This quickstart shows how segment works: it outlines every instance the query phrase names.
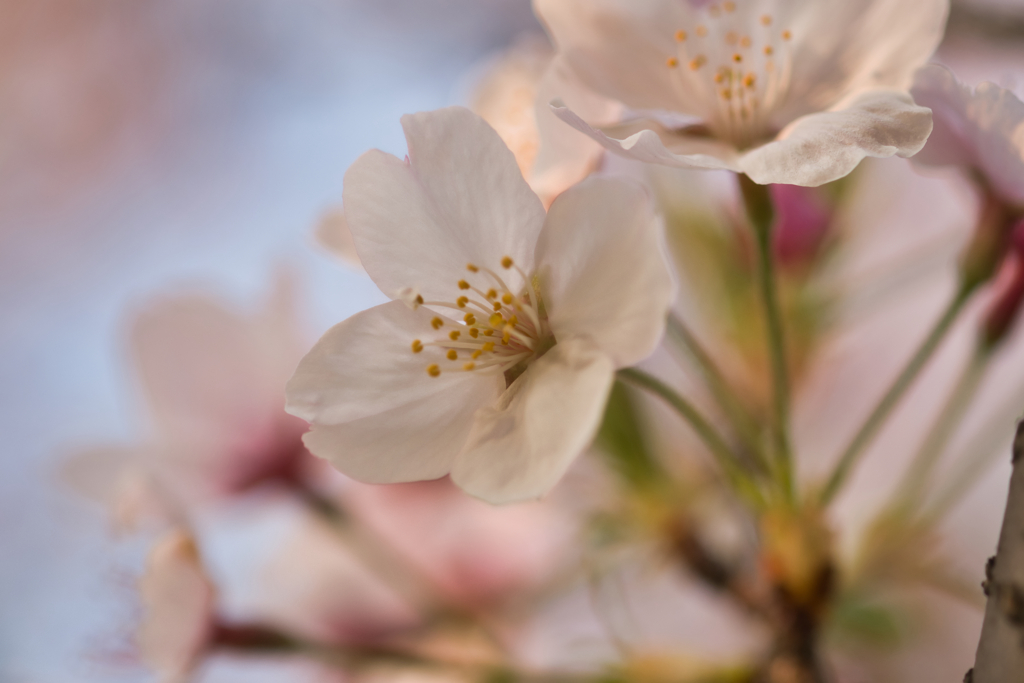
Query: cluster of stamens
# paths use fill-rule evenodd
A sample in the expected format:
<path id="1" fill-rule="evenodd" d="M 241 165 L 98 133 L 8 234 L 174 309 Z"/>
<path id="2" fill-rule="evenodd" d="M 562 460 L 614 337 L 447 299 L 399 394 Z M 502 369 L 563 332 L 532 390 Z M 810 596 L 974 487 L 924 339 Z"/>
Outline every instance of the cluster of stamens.
<path id="1" fill-rule="evenodd" d="M 500 275 L 491 269 L 467 264 L 468 278 L 487 281 L 483 287 L 472 283 L 467 279 L 460 279 L 457 284 L 460 294 L 453 302 L 427 301 L 417 294 L 410 303 L 415 307 L 423 305 L 457 310 L 461 315 L 461 320 L 436 315 L 431 322 L 433 330 L 439 333 L 445 330 L 443 338 L 425 341 L 416 338 L 411 344 L 412 353 L 418 354 L 431 347 L 440 348 L 447 362 L 429 364 L 425 369 L 432 378 L 450 371 L 474 372 L 487 371 L 504 374 L 545 351 L 545 345 L 551 343 L 551 333 L 541 306 L 535 282 L 514 263 L 513 259 L 505 255 L 501 262 L 503 269 L 517 272 L 525 283 L 522 292 L 513 292 Z"/>
<path id="2" fill-rule="evenodd" d="M 737 15 L 735 2 L 729 0 L 707 6 L 708 22 L 690 30 L 680 29 L 674 35 L 678 54 L 667 57 L 666 63 L 676 76 L 675 81 L 682 97 L 689 102 L 698 102 L 703 120 L 717 137 L 730 141 L 741 150 L 772 133 L 770 115 L 784 98 L 788 90 L 792 71 L 791 32 L 776 26 L 773 17 L 767 14 L 760 16 L 753 25 L 745 25 L 746 16 Z"/>

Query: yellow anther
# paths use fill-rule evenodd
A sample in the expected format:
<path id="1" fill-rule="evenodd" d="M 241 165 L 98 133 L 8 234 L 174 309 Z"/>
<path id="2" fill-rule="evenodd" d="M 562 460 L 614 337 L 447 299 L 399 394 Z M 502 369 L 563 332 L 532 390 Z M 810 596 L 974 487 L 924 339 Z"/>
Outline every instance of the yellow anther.
<path id="1" fill-rule="evenodd" d="M 502 268 L 508 269 L 510 268 L 515 264 L 512 258 L 508 256 L 504 256 L 501 261 Z"/>
<path id="2" fill-rule="evenodd" d="M 510 338 L 510 334 L 507 330 L 502 336 L 501 340 L 501 344 L 506 346 L 509 344 Z"/>
<path id="3" fill-rule="evenodd" d="M 756 83 L 756 76 L 752 73 L 748 73 L 743 79 L 743 85 L 749 88 L 754 88 Z"/>
<path id="4" fill-rule="evenodd" d="M 732 91 L 728 89 L 722 89 L 720 92 L 720 96 L 725 100 L 731 100 L 732 96 Z"/>
<path id="5" fill-rule="evenodd" d="M 470 262 L 466 267 L 469 272 L 475 273 L 479 272 L 479 268 Z"/>
<path id="6" fill-rule="evenodd" d="M 518 321 L 518 319 L 516 315 L 512 315 L 509 319 L 508 321 L 508 325 L 513 326 L 517 325 Z"/>
<path id="7" fill-rule="evenodd" d="M 475 360 L 479 358 L 483 353 L 483 351 L 479 349 L 474 351 L 471 355 L 471 357 Z"/>
<path id="8" fill-rule="evenodd" d="M 752 40 L 749 36 L 745 36 L 741 38 L 740 43 L 741 47 L 746 48 L 750 48 L 752 44 Z"/>
<path id="9" fill-rule="evenodd" d="M 735 3 L 731 1 L 727 1 L 723 3 L 723 8 L 727 13 L 731 13 L 735 11 L 736 7 Z"/>
<path id="10" fill-rule="evenodd" d="M 678 59 L 674 57 L 669 57 L 666 61 L 666 65 L 670 68 L 674 68 L 678 67 L 679 63 Z"/>
<path id="11" fill-rule="evenodd" d="M 499 312 L 502 308 L 502 303 L 499 301 L 497 301 L 492 304 L 494 310 Z"/>
<path id="12" fill-rule="evenodd" d="M 461 296 L 455 301 L 459 308 L 465 308 L 469 302 L 469 298 L 465 296 Z"/>
<path id="13" fill-rule="evenodd" d="M 457 351 L 453 349 L 452 349 L 448 351 L 446 355 L 448 359 L 453 361 L 457 360 L 458 356 Z"/>
<path id="14" fill-rule="evenodd" d="M 468 313 L 464 316 L 464 320 L 467 325 L 472 325 L 476 323 L 476 319 L 474 313 Z"/>
<path id="15" fill-rule="evenodd" d="M 769 45 L 770 46 L 765 46 L 764 50 L 764 54 L 767 56 L 771 56 L 772 55 L 774 51 L 773 47 Z"/>
<path id="16" fill-rule="evenodd" d="M 413 353 L 419 353 L 424 349 L 423 345 L 421 341 L 417 339 L 412 342 L 411 347 Z"/>
<path id="17" fill-rule="evenodd" d="M 743 59 L 741 54 L 737 53 L 735 53 L 732 58 L 733 62 L 737 63 L 741 63 Z"/>
<path id="18" fill-rule="evenodd" d="M 475 363 L 471 362 L 467 362 L 463 367 L 463 370 L 468 371 L 473 371 L 475 367 Z"/>
<path id="19" fill-rule="evenodd" d="M 417 305 L 422 305 L 424 304 L 424 300 L 422 296 L 421 295 L 417 295 L 414 300 Z"/>
<path id="20" fill-rule="evenodd" d="M 436 364 L 432 364 L 427 367 L 427 373 L 432 377 L 438 377 L 441 373 L 440 367 Z"/>
<path id="21" fill-rule="evenodd" d="M 715 73 L 713 79 L 716 84 L 722 84 L 726 77 L 727 76 L 720 71 Z"/>
<path id="22" fill-rule="evenodd" d="M 443 320 L 439 317 L 434 317 L 431 322 L 432 327 L 436 330 L 441 328 L 444 324 Z"/>
<path id="23" fill-rule="evenodd" d="M 474 327 L 469 329 L 469 335 L 474 339 L 479 337 L 480 331 L 478 328 Z"/>
<path id="24" fill-rule="evenodd" d="M 493 352 L 495 348 L 495 342 L 489 341 L 490 342 L 485 342 L 481 348 L 482 352 Z"/>
<path id="25" fill-rule="evenodd" d="M 499 328 L 504 322 L 504 317 L 499 313 L 495 313 L 490 316 L 488 323 L 494 328 Z"/>
<path id="26" fill-rule="evenodd" d="M 688 35 L 685 30 L 680 30 L 675 33 L 675 38 L 677 42 L 683 42 L 687 39 Z"/>
<path id="27" fill-rule="evenodd" d="M 770 26 L 772 22 L 772 17 L 767 14 L 760 16 L 760 23 L 764 26 Z"/>
<path id="28" fill-rule="evenodd" d="M 689 68 L 695 71 L 700 69 L 707 62 L 707 58 L 703 55 L 699 55 L 693 59 L 689 63 Z"/>
<path id="29" fill-rule="evenodd" d="M 469 283 L 465 280 L 461 280 L 458 282 L 458 286 L 460 290 L 467 290 L 471 287 Z"/>
<path id="30" fill-rule="evenodd" d="M 487 329 L 482 331 L 483 335 L 488 337 L 493 336 L 495 330 L 491 329 Z"/>
<path id="31" fill-rule="evenodd" d="M 505 293 L 501 299 L 504 304 L 508 305 L 512 304 L 514 298 L 511 293 Z"/>
<path id="32" fill-rule="evenodd" d="M 453 341 L 455 341 L 459 339 L 462 333 L 458 330 L 452 330 L 449 334 L 449 338 Z"/>
<path id="33" fill-rule="evenodd" d="M 708 33 L 708 29 L 703 25 L 696 26 L 695 32 L 698 37 L 706 37 Z"/>
<path id="34" fill-rule="evenodd" d="M 488 290 L 486 294 L 486 298 L 489 300 L 497 298 L 498 294 L 498 292 L 494 289 L 492 288 Z"/>
<path id="35" fill-rule="evenodd" d="M 792 33 L 788 30 L 784 30 L 781 35 L 782 39 L 785 41 L 789 41 L 792 37 Z"/>

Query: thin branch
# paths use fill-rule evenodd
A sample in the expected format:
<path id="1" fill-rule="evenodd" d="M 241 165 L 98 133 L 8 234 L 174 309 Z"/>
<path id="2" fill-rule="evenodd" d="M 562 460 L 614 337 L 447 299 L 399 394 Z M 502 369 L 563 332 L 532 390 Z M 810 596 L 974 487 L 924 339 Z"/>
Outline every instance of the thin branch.
<path id="1" fill-rule="evenodd" d="M 957 292 L 938 321 L 871 413 L 864 422 L 840 457 L 821 494 L 821 505 L 828 505 L 839 491 L 842 485 L 859 458 L 876 435 L 900 400 L 916 379 L 943 340 L 969 298 L 972 288 L 961 287 Z"/>

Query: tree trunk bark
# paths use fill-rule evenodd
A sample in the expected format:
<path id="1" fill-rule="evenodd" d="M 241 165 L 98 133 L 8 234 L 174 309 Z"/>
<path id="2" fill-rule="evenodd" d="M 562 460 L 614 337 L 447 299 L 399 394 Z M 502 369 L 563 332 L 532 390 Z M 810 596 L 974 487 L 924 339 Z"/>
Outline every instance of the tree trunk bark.
<path id="1" fill-rule="evenodd" d="M 1012 452 L 1013 471 L 1011 476 L 1008 500 L 996 556 L 986 566 L 985 592 L 988 597 L 984 621 L 974 669 L 964 679 L 970 683 L 1024 683 L 1024 420 L 1018 424 Z"/>

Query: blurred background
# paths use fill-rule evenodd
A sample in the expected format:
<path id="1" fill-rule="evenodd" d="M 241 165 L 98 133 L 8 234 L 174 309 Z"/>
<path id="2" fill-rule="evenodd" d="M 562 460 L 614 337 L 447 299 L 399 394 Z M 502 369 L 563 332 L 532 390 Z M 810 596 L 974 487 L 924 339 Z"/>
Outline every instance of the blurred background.
<path id="1" fill-rule="evenodd" d="M 103 512 L 71 492 L 60 472 L 68 455 L 92 444 L 138 439 L 144 419 L 126 348 L 129 316 L 156 294 L 199 289 L 250 310 L 267 296 L 274 270 L 284 266 L 296 272 L 308 341 L 351 313 L 384 300 L 364 275 L 340 265 L 313 243 L 312 231 L 322 214 L 340 202 L 343 172 L 358 155 L 373 146 L 403 156 L 400 115 L 465 102 L 482 63 L 525 33 L 541 31 L 526 0 L 0 0 L 0 423 L 0 682 L 39 683 L 151 680 L 146 670 L 125 664 L 136 605 L 134 590 L 144 546 L 112 539 Z M 1018 0 L 957 2 L 943 56 L 966 82 L 988 79 L 1013 87 L 1024 77 L 1024 5 Z M 994 477 L 986 489 L 1001 502 L 1003 480 Z"/>
<path id="2" fill-rule="evenodd" d="M 4 1 L 0 5 L 0 345 L 0 414 L 0 615 L 0 681 L 15 683 L 150 679 L 144 670 L 117 670 L 118 643 L 127 644 L 140 550 L 111 539 L 102 511 L 73 494 L 60 478 L 61 461 L 80 446 L 139 438 L 143 421 L 136 380 L 126 359 L 127 317 L 154 293 L 201 288 L 249 309 L 268 294 L 273 268 L 283 265 L 302 273 L 300 285 L 310 342 L 329 325 L 383 298 L 365 276 L 343 268 L 313 244 L 312 231 L 322 213 L 340 202 L 343 173 L 357 156 L 373 146 L 404 155 L 400 115 L 460 102 L 473 66 L 525 30 L 539 30 L 527 0 L 36 0 Z"/>

